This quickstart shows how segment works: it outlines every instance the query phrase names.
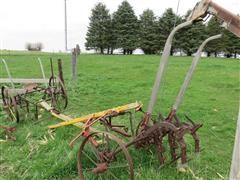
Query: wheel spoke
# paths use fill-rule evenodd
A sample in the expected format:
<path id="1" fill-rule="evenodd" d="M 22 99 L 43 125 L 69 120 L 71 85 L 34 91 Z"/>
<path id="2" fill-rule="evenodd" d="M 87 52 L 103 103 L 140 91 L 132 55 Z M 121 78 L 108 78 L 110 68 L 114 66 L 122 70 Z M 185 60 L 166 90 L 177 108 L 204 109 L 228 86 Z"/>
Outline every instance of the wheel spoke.
<path id="1" fill-rule="evenodd" d="M 121 164 L 123 165 L 118 165 L 114 166 L 112 165 L 109 167 L 107 168 L 110 169 L 122 168 L 130 166 L 127 164 Z"/>
<path id="2" fill-rule="evenodd" d="M 88 159 L 94 164 L 97 165 L 97 163 L 88 155 L 86 155 L 88 154 L 84 152 L 86 151 L 82 151 L 85 156 L 89 158 Z"/>
<path id="3" fill-rule="evenodd" d="M 87 179 L 93 179 L 97 178 L 101 180 L 106 179 L 118 180 L 121 178 L 115 174 L 118 173 L 124 174 L 132 179 L 133 179 L 133 165 L 132 160 L 122 140 L 111 134 L 107 132 L 99 133 L 101 132 L 93 133 L 84 139 L 81 145 L 79 150 L 78 161 L 78 169 L 80 177 Z M 88 139 L 93 138 L 98 141 L 100 137 L 101 141 L 102 139 L 102 143 L 97 147 L 93 146 Z M 114 153 L 115 151 L 119 152 L 116 158 Z M 107 163 L 107 168 L 103 163 Z M 88 159 L 89 163 L 87 163 L 86 159 Z M 98 173 L 94 173 L 95 169 Z M 85 161 L 84 157 L 85 155 Z"/>
<path id="4" fill-rule="evenodd" d="M 111 176 L 115 178 L 113 179 L 119 180 L 119 178 L 118 178 L 110 171 L 108 171 Z"/>
<path id="5" fill-rule="evenodd" d="M 95 147 L 94 146 L 89 148 L 91 149 L 91 150 L 96 158 L 98 159 L 99 156 L 96 154 L 100 154 L 99 153 Z"/>

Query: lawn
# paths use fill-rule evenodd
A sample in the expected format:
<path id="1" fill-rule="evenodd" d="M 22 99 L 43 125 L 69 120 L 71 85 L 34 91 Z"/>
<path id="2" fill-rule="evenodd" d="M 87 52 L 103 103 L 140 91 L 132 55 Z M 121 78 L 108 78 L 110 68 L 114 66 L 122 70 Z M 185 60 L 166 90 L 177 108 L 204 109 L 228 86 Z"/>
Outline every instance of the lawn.
<path id="1" fill-rule="evenodd" d="M 128 150 L 133 158 L 135 175 L 136 179 L 194 179 L 194 175 L 206 179 L 228 179 L 235 133 L 239 102 L 239 74 L 240 64 L 238 60 L 210 58 L 203 58 L 200 62 L 178 112 L 179 116 L 183 118 L 185 113 L 196 122 L 205 124 L 199 131 L 202 151 L 198 156 L 193 153 L 193 141 L 188 136 L 188 154 L 192 159 L 188 164 L 193 173 L 189 172 L 182 173 L 177 171 L 175 164 L 167 165 L 160 169 L 154 149 L 144 150 L 137 150 L 132 147 Z M 81 55 L 78 59 L 78 74 L 76 82 L 71 80 L 70 69 L 70 56 L 65 54 L 41 53 L 15 53 L 5 52 L 0 53 L 0 57 L 7 60 L 13 77 L 41 77 L 40 69 L 36 60 L 37 56 L 41 58 L 48 76 L 50 75 L 49 58 L 51 57 L 55 60 L 59 58 L 63 59 L 65 80 L 69 99 L 69 105 L 63 113 L 74 117 L 137 101 L 141 101 L 144 105 L 143 109 L 146 111 L 159 62 L 159 56 L 135 55 L 130 56 L 112 55 Z M 27 119 L 17 124 L 8 120 L 2 110 L 0 110 L 0 124 L 16 126 L 17 130 L 15 134 L 17 141 L 0 142 L 0 179 L 78 179 L 76 164 L 76 157 L 80 142 L 72 149 L 69 148 L 68 143 L 80 130 L 72 126 L 60 128 L 51 133 L 46 126 L 60 121 L 43 111 L 39 121 Z M 166 116 L 174 102 L 186 72 L 191 63 L 192 57 L 171 57 L 154 112 L 156 114 L 160 112 Z M 0 78 L 8 75 L 0 62 Z M 136 114 L 136 125 L 141 119 L 141 114 Z M 4 139 L 4 131 L 0 130 L 1 139 Z M 124 122 L 127 120 L 123 117 L 117 119 Z"/>

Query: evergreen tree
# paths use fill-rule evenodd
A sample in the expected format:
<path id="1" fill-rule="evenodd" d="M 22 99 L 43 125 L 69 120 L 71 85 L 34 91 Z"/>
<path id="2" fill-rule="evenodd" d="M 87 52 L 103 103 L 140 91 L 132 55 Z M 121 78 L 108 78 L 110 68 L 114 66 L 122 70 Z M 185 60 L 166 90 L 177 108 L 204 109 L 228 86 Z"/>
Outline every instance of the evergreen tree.
<path id="1" fill-rule="evenodd" d="M 181 44 L 179 45 L 181 49 L 183 49 L 185 53 L 189 56 L 190 56 L 197 51 L 198 48 L 201 44 L 206 38 L 207 36 L 206 29 L 205 25 L 201 22 L 197 22 L 192 25 L 188 27 L 182 29 L 179 33 L 181 33 L 181 36 L 179 40 L 180 40 Z M 190 11 L 188 11 L 185 17 L 187 18 L 190 13 Z M 185 19 L 182 20 L 185 21 Z"/>
<path id="2" fill-rule="evenodd" d="M 240 38 L 239 38 L 234 34 L 227 30 L 226 31 L 225 29 L 223 34 L 224 34 L 223 38 L 225 43 L 225 52 L 226 57 L 231 57 L 233 54 L 234 58 L 237 58 L 237 54 L 240 54 Z"/>
<path id="3" fill-rule="evenodd" d="M 132 54 L 133 50 L 137 48 L 138 38 L 138 31 L 139 33 L 138 22 L 137 17 L 136 17 L 133 9 L 127 1 L 123 1 L 116 12 L 114 13 L 113 18 L 113 23 L 114 31 L 113 36 L 116 36 L 116 48 L 122 48 L 124 54 Z"/>
<path id="4" fill-rule="evenodd" d="M 224 38 L 221 38 L 210 42 L 207 44 L 205 49 L 206 49 L 208 55 L 209 57 L 211 53 L 215 53 L 214 54 L 216 58 L 218 52 L 226 50 L 225 49 L 225 44 L 226 44 L 223 39 Z M 212 17 L 208 23 L 206 29 L 207 34 L 209 37 L 215 35 L 219 34 L 223 32 L 223 29 L 221 27 L 219 22 L 218 22 L 216 17 Z"/>
<path id="5" fill-rule="evenodd" d="M 173 11 L 172 8 L 168 8 L 159 19 L 158 24 L 158 35 L 157 33 L 158 39 L 158 43 L 159 41 L 158 48 L 159 50 L 163 50 L 165 43 L 171 31 L 173 30 L 174 26 L 179 25 L 177 24 L 181 23 L 181 18 L 176 15 Z M 174 49 L 175 49 L 179 48 L 177 47 L 179 43 L 178 40 L 178 38 L 175 38 L 172 44 L 171 56 L 173 53 Z"/>
<path id="6" fill-rule="evenodd" d="M 156 18 L 153 11 L 148 9 L 144 11 L 140 17 L 139 26 L 140 24 L 139 33 L 139 47 L 143 50 L 145 54 L 152 54 L 156 53 L 158 48 L 157 29 L 157 25 Z"/>
<path id="7" fill-rule="evenodd" d="M 90 22 L 87 33 L 86 41 L 85 45 L 87 49 L 91 49 L 100 50 L 100 53 L 104 54 L 104 49 L 109 49 L 110 43 L 109 45 L 109 40 L 111 37 L 111 31 L 110 33 L 111 27 L 111 17 L 109 13 L 109 11 L 104 4 L 100 3 L 99 3 L 92 9 L 92 13 L 90 18 Z"/>

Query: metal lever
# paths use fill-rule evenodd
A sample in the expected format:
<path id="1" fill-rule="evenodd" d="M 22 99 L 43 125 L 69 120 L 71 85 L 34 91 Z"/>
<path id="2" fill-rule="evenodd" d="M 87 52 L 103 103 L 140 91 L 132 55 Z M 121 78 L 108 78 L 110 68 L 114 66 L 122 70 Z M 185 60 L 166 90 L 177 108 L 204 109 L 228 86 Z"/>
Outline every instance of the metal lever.
<path id="1" fill-rule="evenodd" d="M 193 59 L 192 63 L 187 74 L 180 90 L 176 99 L 175 104 L 174 104 L 172 109 L 173 109 L 176 114 L 176 112 L 182 100 L 188 86 L 192 78 L 193 73 L 196 68 L 197 65 L 200 59 L 202 51 L 205 46 L 208 42 L 222 37 L 222 34 L 220 34 L 218 35 L 212 36 L 207 39 L 202 43 L 198 49 L 198 50 L 194 58 Z"/>

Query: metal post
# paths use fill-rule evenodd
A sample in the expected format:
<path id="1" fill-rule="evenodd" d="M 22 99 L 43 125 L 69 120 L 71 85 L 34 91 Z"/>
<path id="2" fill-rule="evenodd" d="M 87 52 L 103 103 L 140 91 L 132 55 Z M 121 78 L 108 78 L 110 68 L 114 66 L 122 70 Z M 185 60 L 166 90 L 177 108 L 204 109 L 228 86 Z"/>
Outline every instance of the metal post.
<path id="1" fill-rule="evenodd" d="M 68 51 L 67 42 L 67 5 L 66 0 L 64 0 L 64 9 L 65 15 L 64 13 L 65 23 L 65 51 Z"/>
<path id="2" fill-rule="evenodd" d="M 59 78 L 64 85 L 64 81 L 62 67 L 62 60 L 60 59 L 58 59 L 58 70 L 59 76 L 58 74 Z"/>

